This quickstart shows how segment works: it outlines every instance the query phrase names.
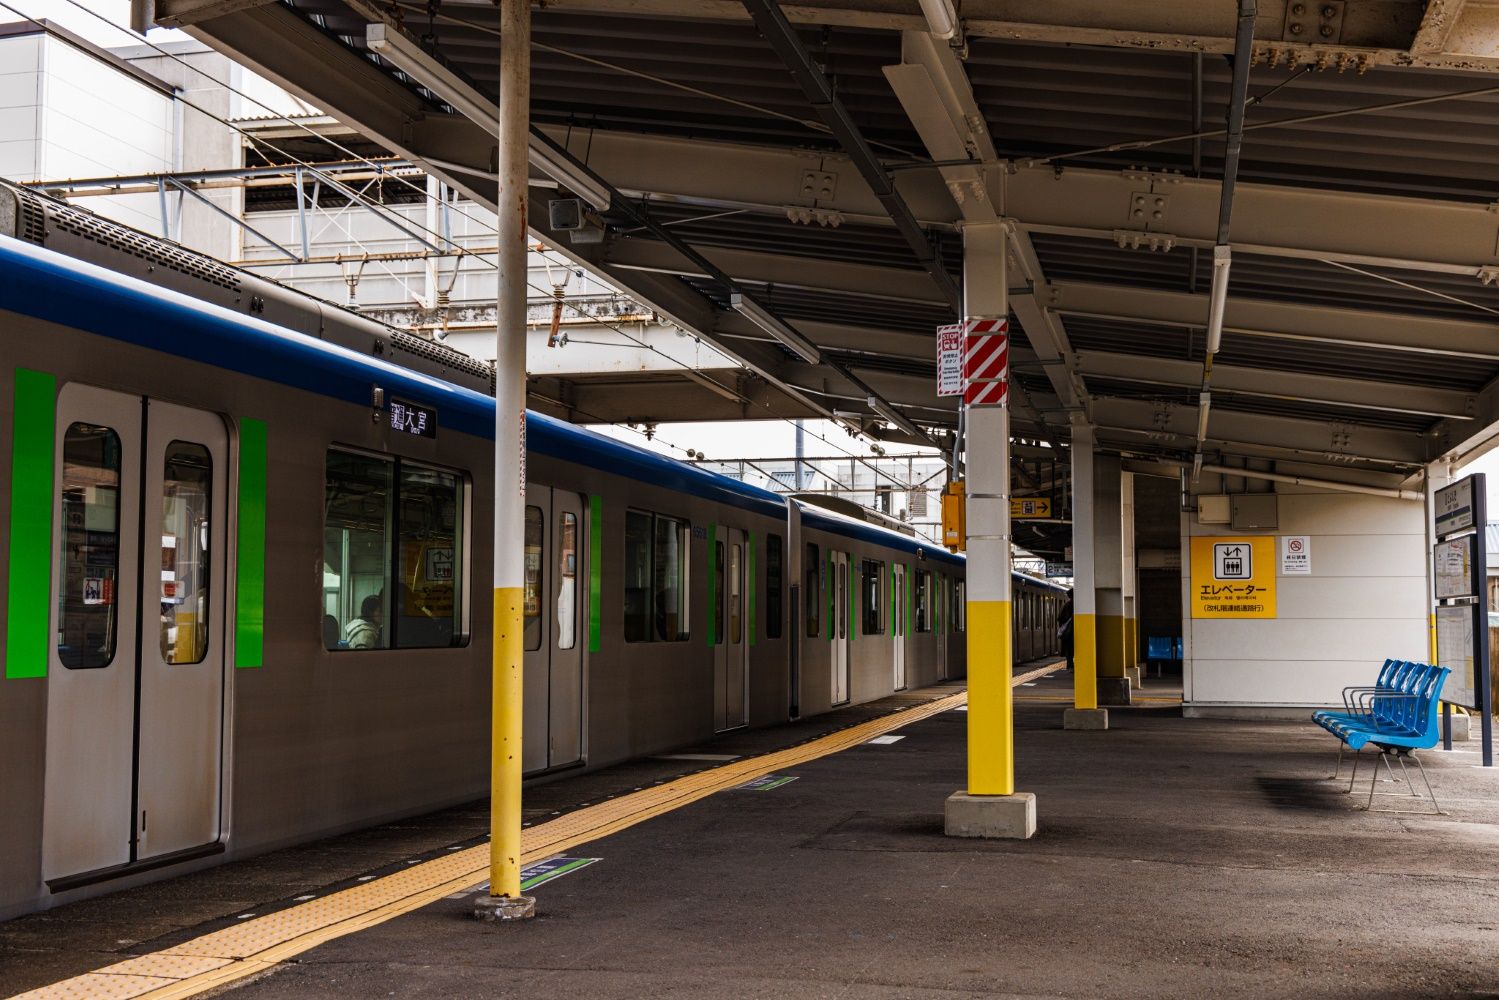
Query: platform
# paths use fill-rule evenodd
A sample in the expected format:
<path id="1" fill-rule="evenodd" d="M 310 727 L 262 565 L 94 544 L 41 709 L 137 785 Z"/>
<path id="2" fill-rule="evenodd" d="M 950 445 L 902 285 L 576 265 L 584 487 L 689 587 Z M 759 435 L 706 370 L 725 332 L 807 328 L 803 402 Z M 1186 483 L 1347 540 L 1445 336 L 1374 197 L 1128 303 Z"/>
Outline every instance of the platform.
<path id="1" fill-rule="evenodd" d="M 364 927 L 298 952 L 270 950 L 227 991 L 236 998 L 367 996 L 970 996 L 1487 996 L 1499 959 L 1499 882 L 1487 860 L 1499 838 L 1499 779 L 1474 767 L 1474 751 L 1429 752 L 1427 767 L 1448 817 L 1362 813 L 1327 780 L 1335 747 L 1309 723 L 1183 720 L 1167 682 L 1149 682 L 1139 707 L 1118 710 L 1107 733 L 1064 733 L 1059 714 L 1071 680 L 1064 671 L 1017 688 L 1018 785 L 1038 795 L 1041 830 L 1032 842 L 962 842 L 942 836 L 942 801 L 963 780 L 965 718 L 957 688 L 912 692 L 899 713 L 889 701 L 798 726 L 736 734 L 693 757 L 739 755 L 736 760 L 658 759 L 538 786 L 527 793 L 535 831 L 554 818 L 583 822 L 601 802 L 628 814 L 632 798 L 683 772 L 700 784 L 731 769 L 756 770 L 755 753 L 782 754 L 765 788 L 720 790 L 565 851 L 569 857 L 601 859 L 534 887 L 540 918 L 522 927 L 486 928 L 471 919 L 474 879 L 400 915 L 371 912 Z M 0 925 L 0 992 L 7 993 L 166 949 L 207 966 L 207 935 L 239 934 L 270 912 L 295 923 L 299 907 L 365 883 L 373 890 L 477 844 L 483 810 L 455 810 Z M 798 747 L 822 750 L 840 732 L 844 747 L 792 764 Z M 900 739 L 867 742 L 871 731 Z"/>

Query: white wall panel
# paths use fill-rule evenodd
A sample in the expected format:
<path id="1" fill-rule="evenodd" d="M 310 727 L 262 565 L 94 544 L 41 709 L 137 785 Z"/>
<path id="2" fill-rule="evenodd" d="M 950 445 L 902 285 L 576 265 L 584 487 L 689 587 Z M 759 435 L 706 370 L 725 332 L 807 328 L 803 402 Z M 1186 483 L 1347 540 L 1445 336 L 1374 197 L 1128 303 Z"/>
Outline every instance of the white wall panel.
<path id="1" fill-rule="evenodd" d="M 1276 537 L 1277 618 L 1270 619 L 1191 619 L 1190 543 L 1184 540 L 1182 581 L 1185 613 L 1186 699 L 1191 705 L 1307 706 L 1339 703 L 1341 687 L 1370 681 L 1386 657 L 1423 660 L 1428 656 L 1428 620 L 1423 506 L 1420 502 L 1285 487 L 1277 493 L 1279 529 L 1272 532 L 1236 532 L 1225 525 L 1201 525 L 1191 516 L 1182 519 L 1190 536 L 1267 535 Z M 1286 577 L 1280 573 L 1281 536 L 1310 535 L 1312 574 Z"/>

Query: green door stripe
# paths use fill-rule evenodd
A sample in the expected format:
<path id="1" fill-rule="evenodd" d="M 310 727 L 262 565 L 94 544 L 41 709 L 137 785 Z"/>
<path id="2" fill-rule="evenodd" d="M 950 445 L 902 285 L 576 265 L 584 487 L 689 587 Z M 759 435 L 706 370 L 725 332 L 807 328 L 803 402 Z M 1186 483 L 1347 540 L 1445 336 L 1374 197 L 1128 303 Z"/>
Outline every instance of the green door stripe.
<path id="1" fill-rule="evenodd" d="M 56 377 L 47 373 L 17 368 L 14 375 L 14 395 L 10 508 L 5 677 L 13 679 L 46 677 L 48 663 L 56 403 Z"/>
<path id="2" fill-rule="evenodd" d="M 266 557 L 267 471 L 267 426 L 263 420 L 240 419 L 235 635 L 235 668 L 260 668 L 264 661 L 264 634 Z"/>
<path id="3" fill-rule="evenodd" d="M 718 613 L 717 596 L 717 581 L 718 567 L 716 559 L 716 524 L 710 522 L 708 529 L 707 562 L 708 566 L 707 581 L 707 606 L 708 612 L 707 633 L 707 643 L 711 648 L 717 644 L 716 629 L 716 621 Z"/>
<path id="4" fill-rule="evenodd" d="M 750 646 L 755 646 L 757 641 L 756 634 L 756 599 L 758 584 L 756 573 L 756 560 L 755 537 L 752 532 L 746 534 L 747 562 L 747 568 L 748 578 L 747 582 L 748 616 L 748 641 Z"/>
<path id="5" fill-rule="evenodd" d="M 603 535 L 602 516 L 602 497 L 592 494 L 589 498 L 590 521 L 589 526 L 589 536 L 588 649 L 590 653 L 598 653 L 601 643 L 601 628 L 602 606 L 601 582 Z"/>

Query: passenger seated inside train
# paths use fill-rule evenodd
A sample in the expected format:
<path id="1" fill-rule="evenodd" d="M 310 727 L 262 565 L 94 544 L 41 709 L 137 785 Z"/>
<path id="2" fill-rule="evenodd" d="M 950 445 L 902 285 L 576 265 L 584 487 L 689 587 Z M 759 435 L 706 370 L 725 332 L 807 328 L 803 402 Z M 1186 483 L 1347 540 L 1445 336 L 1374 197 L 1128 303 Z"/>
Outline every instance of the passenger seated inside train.
<path id="1" fill-rule="evenodd" d="M 362 601 L 360 617 L 353 620 L 346 626 L 345 633 L 348 648 L 355 649 L 379 648 L 381 644 L 381 634 L 383 619 L 382 598 L 378 595 L 369 595 Z"/>

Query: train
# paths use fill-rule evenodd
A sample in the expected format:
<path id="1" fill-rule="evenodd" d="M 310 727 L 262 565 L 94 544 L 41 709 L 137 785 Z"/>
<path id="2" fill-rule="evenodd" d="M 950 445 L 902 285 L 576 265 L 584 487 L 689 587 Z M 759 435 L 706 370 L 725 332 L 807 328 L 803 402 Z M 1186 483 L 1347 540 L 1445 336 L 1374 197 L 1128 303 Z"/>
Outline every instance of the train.
<path id="1" fill-rule="evenodd" d="M 61 203 L 0 188 L 0 465 L 12 474 L 0 497 L 0 785 L 0 918 L 483 797 L 488 793 L 494 406 L 486 365 L 326 306 Z M 697 744 L 739 727 L 769 725 L 964 676 L 964 558 L 910 535 L 700 469 L 535 412 L 526 417 L 524 768 L 529 780 Z M 1023 659 L 1055 653 L 1063 587 L 1016 574 L 1016 648 Z M 56 236 L 78 242 L 71 253 L 45 245 Z"/>

